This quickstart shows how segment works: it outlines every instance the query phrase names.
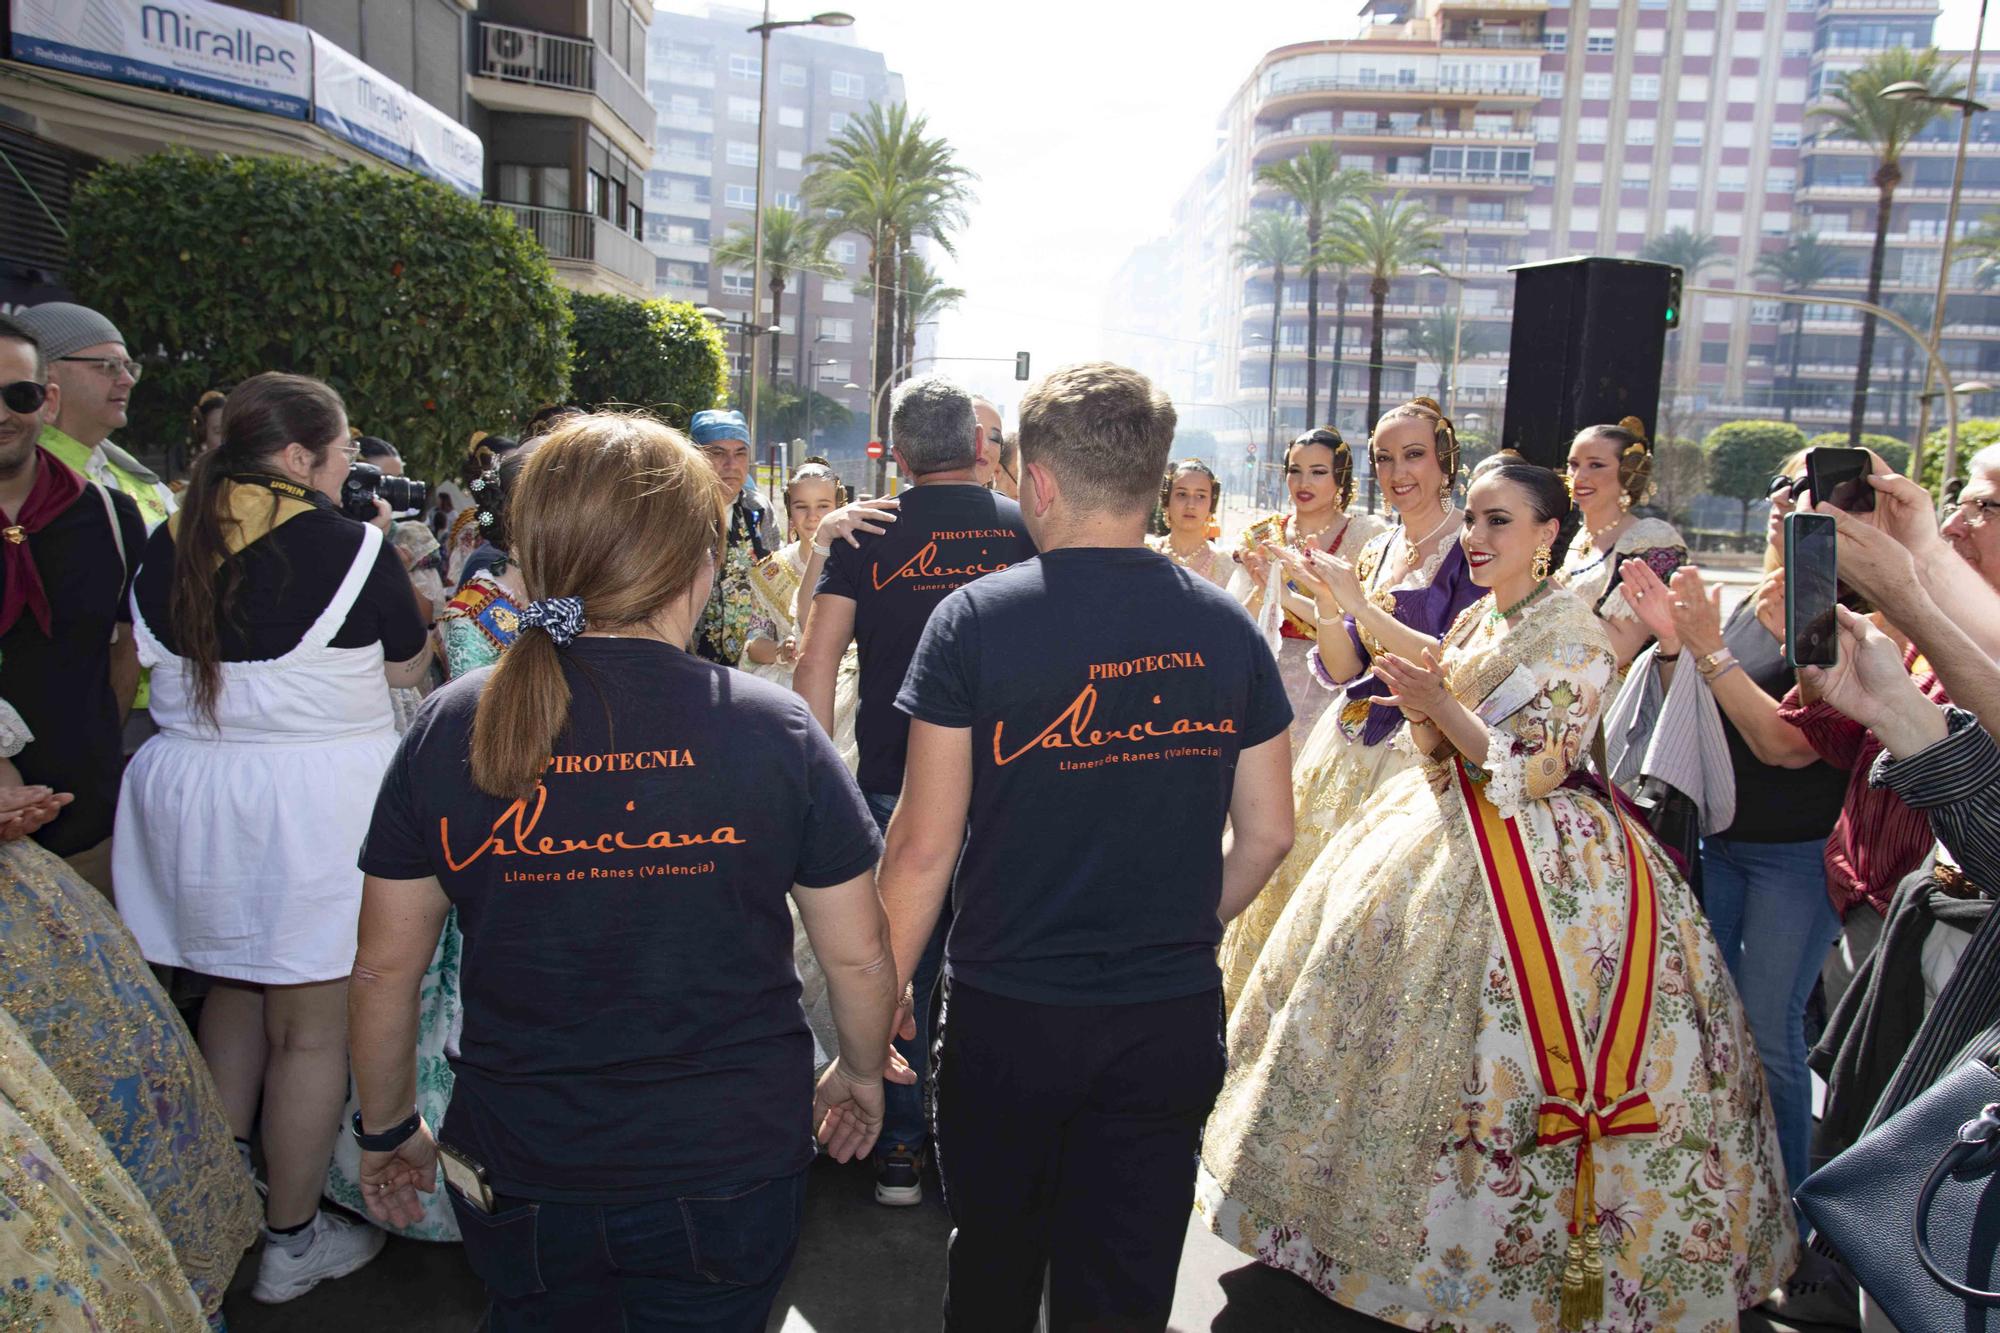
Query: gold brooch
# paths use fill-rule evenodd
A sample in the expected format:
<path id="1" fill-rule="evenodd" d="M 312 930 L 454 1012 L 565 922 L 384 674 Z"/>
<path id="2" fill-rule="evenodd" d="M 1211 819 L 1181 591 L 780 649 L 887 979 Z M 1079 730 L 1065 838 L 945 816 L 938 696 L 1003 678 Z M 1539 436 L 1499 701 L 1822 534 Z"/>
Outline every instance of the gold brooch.
<path id="1" fill-rule="evenodd" d="M 27 534 L 24 528 L 19 525 L 12 525 L 5 528 L 0 534 L 4 536 L 7 542 L 18 545 L 26 541 Z"/>

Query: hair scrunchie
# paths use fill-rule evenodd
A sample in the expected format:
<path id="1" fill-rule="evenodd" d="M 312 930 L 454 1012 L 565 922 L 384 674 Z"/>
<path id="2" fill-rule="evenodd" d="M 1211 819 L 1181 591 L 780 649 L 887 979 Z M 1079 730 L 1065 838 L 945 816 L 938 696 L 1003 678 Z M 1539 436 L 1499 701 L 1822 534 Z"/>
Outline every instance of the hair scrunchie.
<path id="1" fill-rule="evenodd" d="M 557 647 L 565 647 L 583 632 L 586 626 L 583 600 L 577 597 L 567 596 L 533 600 L 520 616 L 521 630 L 539 629 L 546 633 Z"/>

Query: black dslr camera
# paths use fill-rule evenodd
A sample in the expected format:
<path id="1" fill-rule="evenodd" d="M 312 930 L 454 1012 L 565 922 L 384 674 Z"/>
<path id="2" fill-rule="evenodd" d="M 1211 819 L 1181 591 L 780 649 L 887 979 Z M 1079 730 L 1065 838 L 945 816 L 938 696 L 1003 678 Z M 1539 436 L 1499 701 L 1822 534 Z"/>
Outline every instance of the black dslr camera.
<path id="1" fill-rule="evenodd" d="M 421 510 L 428 501 L 428 487 L 423 481 L 397 476 L 386 476 L 377 466 L 359 461 L 352 463 L 341 492 L 341 510 L 346 516 L 363 521 L 371 520 L 376 514 L 374 502 L 378 497 L 387 502 L 392 513 L 407 513 Z"/>

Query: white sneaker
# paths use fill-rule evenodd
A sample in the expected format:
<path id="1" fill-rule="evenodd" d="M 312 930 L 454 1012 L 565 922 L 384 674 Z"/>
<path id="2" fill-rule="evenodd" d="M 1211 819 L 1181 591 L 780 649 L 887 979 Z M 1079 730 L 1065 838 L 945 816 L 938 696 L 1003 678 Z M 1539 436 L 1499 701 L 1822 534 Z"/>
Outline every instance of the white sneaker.
<path id="1" fill-rule="evenodd" d="M 323 1210 L 314 1217 L 309 1246 L 296 1257 L 267 1239 L 260 1260 L 259 1274 L 251 1292 L 254 1299 L 265 1304 L 283 1303 L 302 1295 L 323 1280 L 339 1278 L 360 1269 L 379 1254 L 386 1242 L 387 1233 L 373 1226 L 349 1220 Z"/>

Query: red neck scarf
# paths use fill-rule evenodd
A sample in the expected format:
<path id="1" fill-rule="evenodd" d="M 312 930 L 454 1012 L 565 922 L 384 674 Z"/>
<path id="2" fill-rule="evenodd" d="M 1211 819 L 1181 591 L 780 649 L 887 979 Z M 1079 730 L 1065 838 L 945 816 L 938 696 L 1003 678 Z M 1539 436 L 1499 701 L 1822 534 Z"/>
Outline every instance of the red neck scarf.
<path id="1" fill-rule="evenodd" d="M 77 500 L 85 486 L 83 478 L 44 448 L 36 446 L 36 478 L 13 523 L 0 530 L 0 619 L 0 636 L 11 631 L 25 606 L 45 636 L 51 634 L 51 607 L 28 540 Z"/>

